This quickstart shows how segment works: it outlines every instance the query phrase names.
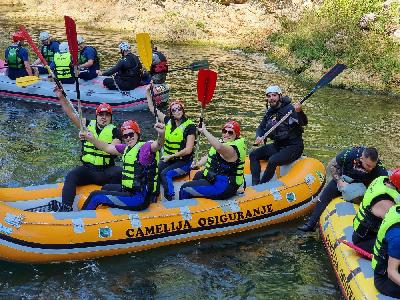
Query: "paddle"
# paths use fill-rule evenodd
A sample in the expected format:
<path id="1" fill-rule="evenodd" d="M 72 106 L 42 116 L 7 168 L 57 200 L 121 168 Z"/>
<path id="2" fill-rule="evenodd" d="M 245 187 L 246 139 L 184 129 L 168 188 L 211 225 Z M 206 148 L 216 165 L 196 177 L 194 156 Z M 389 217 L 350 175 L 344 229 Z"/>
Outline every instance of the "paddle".
<path id="1" fill-rule="evenodd" d="M 23 77 L 16 78 L 16 85 L 21 87 L 25 87 L 36 83 L 40 80 L 42 79 L 36 76 L 25 76 Z"/>
<path id="2" fill-rule="evenodd" d="M 150 70 L 152 62 L 152 53 L 151 42 L 150 37 L 148 33 L 140 33 L 136 34 L 136 39 L 138 51 L 138 53 L 143 65 L 148 72 L 150 72 Z M 157 110 L 156 103 L 154 99 L 154 94 L 153 87 L 152 84 L 150 89 L 151 95 L 151 99 L 153 103 L 154 110 L 154 114 L 156 119 L 156 122 L 158 122 Z"/>
<path id="3" fill-rule="evenodd" d="M 74 75 L 76 87 L 76 91 L 78 104 L 78 110 L 80 125 L 80 131 L 86 129 L 83 123 L 82 110 L 81 108 L 80 93 L 79 79 L 77 74 L 78 72 L 78 47 L 76 27 L 75 21 L 69 16 L 64 16 L 66 32 L 69 49 L 72 57 L 74 68 Z"/>
<path id="4" fill-rule="evenodd" d="M 38 57 L 51 76 L 52 78 L 55 82 L 57 86 L 62 92 L 62 93 L 67 101 L 73 112 L 78 116 L 78 114 L 76 110 L 69 99 L 68 98 L 66 93 L 61 83 L 57 78 L 54 73 L 49 66 L 47 61 L 46 61 L 38 48 L 27 31 L 26 30 L 24 26 L 20 26 L 20 30 L 21 32 L 24 36 L 26 40 Z"/>
<path id="5" fill-rule="evenodd" d="M 327 85 L 329 83 L 346 68 L 346 65 L 342 64 L 337 64 L 333 67 L 325 74 L 323 76 L 317 83 L 315 87 L 300 101 L 301 105 L 303 103 L 315 93 L 318 89 L 323 87 Z M 262 140 L 263 140 L 272 132 L 284 121 L 291 115 L 293 111 L 291 110 L 285 115 L 273 126 L 262 136 Z M 253 146 L 257 146 L 257 144 L 253 144 Z"/>
<path id="6" fill-rule="evenodd" d="M 359 247 L 348 241 L 341 239 L 337 240 L 351 248 L 364 257 L 370 260 L 372 260 L 373 256 L 372 254 Z"/>
<path id="7" fill-rule="evenodd" d="M 217 72 L 207 69 L 201 69 L 198 73 L 197 88 L 197 92 L 198 100 L 201 104 L 201 114 L 199 124 L 199 128 L 201 128 L 203 123 L 204 115 L 204 110 L 207 104 L 211 102 L 214 92 L 216 86 L 217 76 Z M 197 137 L 195 153 L 196 153 L 196 163 L 198 160 L 198 156 L 199 144 L 199 134 Z"/>
<path id="8" fill-rule="evenodd" d="M 202 60 L 200 61 L 195 61 L 189 65 L 184 67 L 178 67 L 178 68 L 167 71 L 166 73 L 169 73 L 181 70 L 185 70 L 187 69 L 193 71 L 197 71 L 201 69 L 208 69 L 209 67 L 209 62 L 206 60 Z"/>

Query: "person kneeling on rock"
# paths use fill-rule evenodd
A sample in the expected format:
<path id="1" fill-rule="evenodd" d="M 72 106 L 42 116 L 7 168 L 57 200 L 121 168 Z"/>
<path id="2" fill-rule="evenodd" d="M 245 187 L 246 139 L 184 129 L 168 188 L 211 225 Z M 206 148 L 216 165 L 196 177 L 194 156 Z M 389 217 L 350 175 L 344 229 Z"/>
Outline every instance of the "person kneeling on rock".
<path id="1" fill-rule="evenodd" d="M 96 191 L 92 192 L 84 203 L 82 209 L 85 210 L 94 210 L 100 205 L 137 211 L 146 209 L 152 201 L 157 188 L 159 152 L 164 143 L 164 124 L 157 122 L 154 126 L 158 134 L 157 141 L 140 142 L 140 136 L 141 132 L 140 128 L 136 122 L 132 120 L 128 120 L 123 123 L 121 127 L 121 131 L 126 144 L 111 145 L 98 140 L 89 132 L 80 133 L 80 138 L 90 141 L 98 148 L 112 155 L 122 155 L 123 166 L 122 179 L 121 184 L 108 184 L 104 186 L 101 191 Z"/>

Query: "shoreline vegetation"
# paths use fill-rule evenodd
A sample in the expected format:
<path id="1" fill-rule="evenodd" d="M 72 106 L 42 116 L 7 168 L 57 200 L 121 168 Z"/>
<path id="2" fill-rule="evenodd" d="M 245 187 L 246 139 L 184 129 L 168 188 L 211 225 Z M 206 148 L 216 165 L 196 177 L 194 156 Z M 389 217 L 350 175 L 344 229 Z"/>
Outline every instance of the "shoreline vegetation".
<path id="1" fill-rule="evenodd" d="M 358 91 L 365 91 L 400 96 L 400 0 L 394 0 L 257 0 L 146 0 L 82 0 L 78 1 L 22 0 L 11 0 L 11 5 L 17 8 L 14 12 L 7 12 L 6 18 L 50 19 L 60 21 L 66 12 L 82 26 L 113 31 L 148 32 L 155 41 L 168 43 L 213 45 L 230 49 L 242 49 L 249 52 L 258 51 L 267 55 L 269 61 L 305 80 L 314 82 L 320 78 L 325 71 L 336 63 L 345 63 L 349 68 L 333 82 L 333 86 Z"/>

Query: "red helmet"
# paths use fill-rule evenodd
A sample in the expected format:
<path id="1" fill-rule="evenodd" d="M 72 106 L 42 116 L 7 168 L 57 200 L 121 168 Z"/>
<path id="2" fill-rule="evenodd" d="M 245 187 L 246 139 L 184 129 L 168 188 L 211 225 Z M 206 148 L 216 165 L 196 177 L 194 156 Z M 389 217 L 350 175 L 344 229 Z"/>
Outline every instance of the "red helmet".
<path id="1" fill-rule="evenodd" d="M 393 170 L 389 178 L 390 182 L 398 189 L 400 190 L 400 168 L 396 168 L 398 169 Z"/>
<path id="2" fill-rule="evenodd" d="M 25 37 L 23 33 L 19 31 L 16 32 L 12 34 L 12 39 L 15 44 L 16 42 L 25 40 Z"/>
<path id="3" fill-rule="evenodd" d="M 171 114 L 171 110 L 172 106 L 176 105 L 180 105 L 182 108 L 184 112 L 185 106 L 184 108 L 184 104 L 182 100 L 176 100 L 172 102 L 171 102 L 168 107 L 168 110 Z"/>
<path id="4" fill-rule="evenodd" d="M 105 103 L 103 103 L 99 105 L 96 109 L 96 115 L 97 115 L 103 112 L 108 112 L 106 113 L 112 114 L 112 108 L 109 104 Z"/>
<path id="5" fill-rule="evenodd" d="M 141 133 L 141 131 L 139 125 L 133 120 L 128 120 L 124 122 L 123 123 L 121 127 L 121 131 L 123 132 L 124 130 L 131 129 L 135 132 L 139 134 Z"/>
<path id="6" fill-rule="evenodd" d="M 237 138 L 240 136 L 240 127 L 239 123 L 233 120 L 231 120 L 227 122 L 223 127 L 223 129 L 228 128 L 233 129 Z"/>

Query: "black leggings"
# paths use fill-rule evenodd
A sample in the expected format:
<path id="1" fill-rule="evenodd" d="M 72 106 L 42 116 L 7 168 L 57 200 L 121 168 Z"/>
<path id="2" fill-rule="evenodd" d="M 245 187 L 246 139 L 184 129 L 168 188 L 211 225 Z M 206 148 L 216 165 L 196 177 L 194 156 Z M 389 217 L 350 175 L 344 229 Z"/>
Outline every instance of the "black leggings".
<path id="1" fill-rule="evenodd" d="M 304 148 L 304 144 L 301 142 L 283 147 L 279 147 L 275 144 L 268 144 L 260 147 L 254 150 L 249 154 L 250 162 L 250 166 L 252 177 L 252 185 L 263 183 L 270 181 L 273 177 L 277 166 L 279 166 L 291 163 L 300 158 L 303 152 Z M 260 182 L 260 177 L 261 169 L 260 160 L 267 160 L 268 162 L 267 167 Z"/>
<path id="2" fill-rule="evenodd" d="M 337 183 L 333 180 L 331 180 L 324 188 L 323 190 L 318 197 L 318 201 L 316 206 L 313 211 L 308 221 L 309 225 L 314 227 L 317 223 L 322 213 L 331 201 L 335 198 L 341 195 L 341 194 L 337 188 Z"/>
<path id="3" fill-rule="evenodd" d="M 117 77 L 115 77 L 115 83 L 113 78 L 106 78 L 103 80 L 103 84 L 107 89 L 112 90 L 117 90 L 119 87 L 119 90 L 123 91 L 127 91 L 132 90 L 139 86 L 140 82 L 140 80 L 138 81 L 132 78 L 133 79 L 129 81 L 127 80 L 122 80 Z M 118 87 L 114 84 L 116 83 L 118 86 Z"/>
<path id="4" fill-rule="evenodd" d="M 384 295 L 400 299 L 400 286 L 388 278 L 387 273 L 386 275 L 382 275 L 375 273 L 374 276 L 374 284 L 378 291 Z"/>
<path id="5" fill-rule="evenodd" d="M 354 231 L 352 236 L 352 240 L 354 244 L 355 245 L 370 253 L 373 253 L 373 248 L 375 244 L 377 233 L 374 232 L 367 229 L 364 230 L 367 230 L 365 234 L 362 237 L 358 232 Z"/>
<path id="6" fill-rule="evenodd" d="M 113 166 L 107 167 L 103 169 L 97 168 L 93 166 L 82 165 L 75 168 L 70 171 L 66 176 L 62 192 L 62 203 L 67 206 L 72 207 L 76 193 L 76 187 L 86 185 L 92 184 L 103 185 L 110 183 L 121 183 L 122 179 L 122 168 L 118 166 Z"/>

